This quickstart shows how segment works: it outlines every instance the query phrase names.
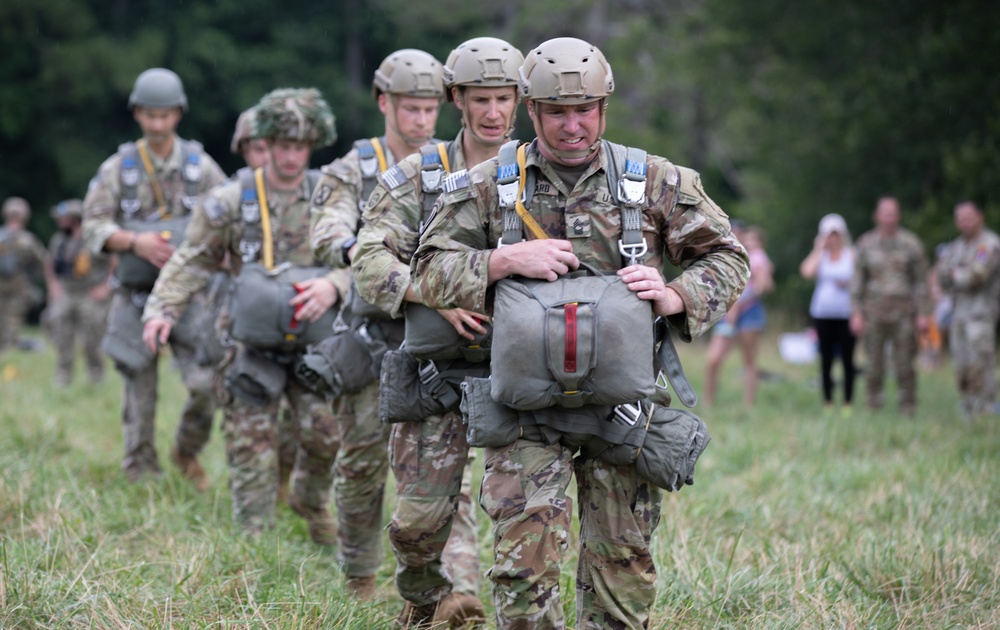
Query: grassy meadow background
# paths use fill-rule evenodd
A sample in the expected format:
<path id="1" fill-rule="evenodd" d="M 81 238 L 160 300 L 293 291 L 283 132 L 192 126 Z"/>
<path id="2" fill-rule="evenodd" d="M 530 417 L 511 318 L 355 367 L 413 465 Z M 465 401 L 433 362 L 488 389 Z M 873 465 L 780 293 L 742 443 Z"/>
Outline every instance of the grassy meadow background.
<path id="1" fill-rule="evenodd" d="M 651 628 L 991 628 L 1000 626 L 1000 440 L 995 419 L 970 424 L 960 421 L 950 368 L 921 373 L 920 406 L 916 419 L 899 418 L 891 407 L 876 415 L 857 408 L 849 418 L 821 412 L 816 367 L 782 364 L 771 340 L 762 351 L 762 367 L 776 376 L 762 383 L 755 409 L 741 409 L 738 358 L 731 355 L 716 407 L 700 410 L 714 438 L 698 467 L 695 486 L 665 496 L 663 518 L 652 545 L 658 561 L 660 592 Z M 256 540 L 239 535 L 233 528 L 222 437 L 217 430 L 202 459 L 212 479 L 212 489 L 200 494 L 182 480 L 167 458 L 184 394 L 177 375 L 164 360 L 157 437 L 164 476 L 147 484 L 128 485 L 119 471 L 121 444 L 118 410 L 121 384 L 113 369 L 99 388 L 77 383 L 63 391 L 52 388 L 54 354 L 48 349 L 38 353 L 7 353 L 0 364 L 0 628 L 385 628 L 402 606 L 392 582 L 393 565 L 389 549 L 379 577 L 382 600 L 361 606 L 345 598 L 334 550 L 310 544 L 304 523 L 285 506 L 279 508 L 276 530 Z M 700 387 L 705 344 L 680 348 L 690 377 Z M 489 560 L 489 521 L 480 513 L 484 563 Z M 565 593 L 573 593 L 573 564 L 564 567 Z M 570 627 L 576 617 L 572 595 L 564 600 Z M 490 600 L 485 579 L 481 597 Z"/>

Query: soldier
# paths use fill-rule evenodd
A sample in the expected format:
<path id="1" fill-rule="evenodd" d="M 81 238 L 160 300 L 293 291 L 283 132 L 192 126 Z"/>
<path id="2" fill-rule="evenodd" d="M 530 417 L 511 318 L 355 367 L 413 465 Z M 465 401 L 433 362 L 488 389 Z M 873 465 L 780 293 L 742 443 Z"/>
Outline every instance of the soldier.
<path id="1" fill-rule="evenodd" d="M 958 203 L 954 210 L 954 221 L 961 235 L 949 245 L 939 263 L 938 276 L 942 289 L 953 296 L 954 304 L 950 332 L 951 348 L 963 414 L 969 420 L 993 413 L 996 394 L 995 387 L 995 332 L 1000 310 L 1000 236 L 985 227 L 983 211 L 972 201 Z"/>
<path id="2" fill-rule="evenodd" d="M 610 67 L 599 49 L 576 38 L 551 39 L 528 53 L 519 73 L 519 86 L 538 139 L 517 150 L 517 169 L 510 168 L 503 147 L 498 159 L 482 163 L 446 187 L 423 234 L 413 261 L 413 284 L 424 303 L 435 308 L 462 308 L 478 312 L 487 307 L 494 282 L 512 275 L 551 281 L 586 262 L 602 272 L 616 272 L 639 299 L 650 301 L 654 314 L 669 318 L 687 340 L 706 331 L 737 299 L 749 275 L 746 252 L 731 234 L 727 216 L 705 195 L 697 173 L 653 156 L 628 163 L 616 185 L 628 189 L 629 239 L 608 177 L 614 145 L 602 140 L 607 100 L 615 88 Z M 569 546 L 572 509 L 566 490 L 575 471 L 578 485 L 581 546 L 577 574 L 577 623 L 579 628 L 642 628 L 647 624 L 656 589 L 656 576 L 649 544 L 660 513 L 660 491 L 638 475 L 634 466 L 615 466 L 596 458 L 574 457 L 579 435 L 563 432 L 553 441 L 527 426 L 522 437 L 502 448 L 487 448 L 480 503 L 494 523 L 494 565 L 489 569 L 499 628 L 560 628 L 565 625 L 559 591 L 560 565 Z M 551 407 L 539 410 L 564 423 L 589 409 L 586 405 L 576 410 Z M 667 286 L 659 271 L 666 257 L 685 271 Z M 520 179 L 525 195 L 518 193 L 518 175 L 536 183 L 530 188 Z M 493 339 L 494 360 L 499 344 L 518 340 Z M 543 349 L 524 347 L 523 352 L 538 355 Z M 630 239 L 641 228 L 639 243 Z M 523 241 L 528 231 L 538 239 Z"/>
<path id="3" fill-rule="evenodd" d="M 252 170 L 265 166 L 269 160 L 269 151 L 267 141 L 257 136 L 254 126 L 255 108 L 251 107 L 240 114 L 236 125 L 231 143 L 231 152 L 242 157 L 247 166 Z"/>
<path id="4" fill-rule="evenodd" d="M 47 318 L 57 355 L 56 386 L 63 387 L 69 385 L 72 379 L 76 340 L 82 342 L 90 382 L 95 385 L 102 380 L 104 371 L 104 358 L 100 348 L 100 340 L 106 327 L 111 294 L 110 285 L 111 257 L 104 255 L 93 255 L 85 246 L 82 230 L 82 200 L 70 199 L 59 203 L 52 211 L 58 230 L 51 239 L 46 264 L 46 273 L 48 296 Z"/>
<path id="5" fill-rule="evenodd" d="M 871 364 L 867 372 L 867 403 L 870 410 L 882 407 L 886 348 L 891 343 L 898 385 L 900 412 L 911 417 L 916 411 L 916 376 L 914 365 L 917 349 L 917 332 L 926 330 L 931 308 L 927 283 L 927 262 L 923 247 L 917 236 L 900 226 L 900 208 L 896 198 L 885 196 L 878 200 L 874 215 L 876 228 L 863 234 L 857 242 L 855 268 L 851 287 L 852 311 L 850 322 L 851 332 L 858 337 L 863 336 L 867 355 Z"/>
<path id="6" fill-rule="evenodd" d="M 155 68 L 140 73 L 127 103 L 144 136 L 140 140 L 120 145 L 118 152 L 102 164 L 84 200 L 83 235 L 93 256 L 118 252 L 120 261 L 116 272 L 120 286 L 112 299 L 105 349 L 113 348 L 119 356 L 112 355 L 124 382 L 122 414 L 125 453 L 122 466 L 128 479 L 134 482 L 146 474 L 159 475 L 160 469 L 154 443 L 157 390 L 157 360 L 142 350 L 140 315 L 156 274 L 175 250 L 168 237 L 180 237 L 196 197 L 225 180 L 225 174 L 197 142 L 180 139 L 174 131 L 188 105 L 181 79 L 171 70 Z M 209 482 L 197 457 L 209 437 L 215 405 L 211 387 L 213 367 L 199 364 L 197 338 L 171 340 L 171 347 L 189 395 L 182 412 L 171 456 L 184 475 L 201 489 Z"/>
<path id="7" fill-rule="evenodd" d="M 409 48 L 391 53 L 375 72 L 371 91 L 385 120 L 384 136 L 358 141 L 348 154 L 325 167 L 312 201 L 312 244 L 317 257 L 326 264 L 343 267 L 348 266 L 357 248 L 357 234 L 365 204 L 377 182 L 376 176 L 432 140 L 443 91 L 441 63 L 425 52 Z M 381 532 L 384 486 L 388 470 L 387 451 L 388 429 L 380 421 L 378 413 L 379 384 L 376 380 L 357 393 L 342 396 L 334 403 L 341 433 L 341 451 L 338 456 L 335 489 L 339 528 L 338 556 L 347 577 L 348 591 L 361 600 L 375 595 L 375 574 L 382 561 L 383 547 Z M 398 346 L 403 324 L 397 321 L 381 321 L 368 328 Z"/>
<path id="8" fill-rule="evenodd" d="M 25 229 L 30 217 L 30 206 L 25 199 L 18 197 L 8 197 L 2 205 L 3 224 L 0 228 L 0 354 L 10 347 L 17 347 L 25 313 L 31 305 L 31 281 L 29 273 L 35 268 L 43 268 L 45 257 L 45 249 L 41 242 L 31 233 Z"/>
<path id="9" fill-rule="evenodd" d="M 240 320 L 260 317 L 260 326 L 276 325 L 264 312 L 241 313 L 237 303 L 241 298 L 240 280 L 249 277 L 250 269 L 264 269 L 263 275 L 279 278 L 284 269 L 312 268 L 316 263 L 309 244 L 309 202 L 315 177 L 307 172 L 311 150 L 332 144 L 336 138 L 333 114 L 317 89 L 278 89 L 263 97 L 256 109 L 257 133 L 269 143 L 270 164 L 255 171 L 242 170 L 238 178 L 208 193 L 197 206 L 184 243 L 165 266 L 144 311 L 143 341 L 152 349 L 165 341 L 190 301 L 229 254 L 235 268 L 237 285 L 230 315 L 237 344 L 227 372 L 224 421 L 235 521 L 244 531 L 255 534 L 272 527 L 279 484 L 278 453 L 280 442 L 278 418 L 280 397 L 287 397 L 294 414 L 298 446 L 303 451 L 289 504 L 308 521 L 310 537 L 318 544 L 335 544 L 336 528 L 328 507 L 333 465 L 338 446 L 336 421 L 326 401 L 308 391 L 290 375 L 303 346 L 272 346 L 236 332 L 236 326 L 253 326 L 256 322 Z M 316 268 L 312 276 L 294 284 L 296 294 L 287 304 L 295 309 L 289 331 L 321 319 L 350 287 L 347 272 Z M 242 385 L 253 379 L 271 393 L 254 399 Z"/>
<path id="10" fill-rule="evenodd" d="M 443 69 L 448 101 L 454 101 L 462 116 L 462 129 L 453 141 L 421 148 L 421 154 L 410 155 L 388 170 L 371 196 L 358 237 L 358 251 L 351 264 L 359 292 L 365 300 L 395 316 L 401 314 L 406 302 L 420 302 L 411 285 L 409 264 L 419 239 L 419 228 L 442 189 L 441 176 L 449 170 L 454 174 L 494 156 L 512 132 L 517 107 L 516 72 L 524 60 L 519 50 L 503 40 L 485 37 L 469 40 L 452 51 Z M 469 448 L 457 402 L 445 413 L 393 425 L 390 437 L 390 460 L 396 483 L 397 502 L 388 534 L 397 560 L 396 585 L 406 604 L 399 623 L 405 625 L 429 619 L 462 628 L 469 619 L 485 620 L 485 612 L 478 598 L 480 572 L 474 506 L 470 494 Z M 479 333 L 486 333 L 479 321 L 488 319 L 485 315 L 455 309 L 441 312 L 463 337 L 474 338 L 462 324 Z M 462 365 L 454 361 L 435 368 L 460 373 Z"/>

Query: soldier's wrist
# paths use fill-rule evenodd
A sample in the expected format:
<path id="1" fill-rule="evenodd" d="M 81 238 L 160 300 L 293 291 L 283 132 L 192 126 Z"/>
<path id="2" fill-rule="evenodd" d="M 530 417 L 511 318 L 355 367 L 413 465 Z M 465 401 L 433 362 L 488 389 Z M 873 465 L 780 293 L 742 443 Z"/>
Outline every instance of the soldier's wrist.
<path id="1" fill-rule="evenodd" d="M 127 250 L 130 253 L 134 253 L 136 244 L 138 237 L 138 232 L 134 231 L 131 232 Z"/>

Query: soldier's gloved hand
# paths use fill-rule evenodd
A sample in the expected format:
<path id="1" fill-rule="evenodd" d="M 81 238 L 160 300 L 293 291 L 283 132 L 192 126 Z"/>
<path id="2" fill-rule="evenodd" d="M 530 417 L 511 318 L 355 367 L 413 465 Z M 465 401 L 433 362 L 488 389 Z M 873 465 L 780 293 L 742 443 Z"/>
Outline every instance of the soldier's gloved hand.
<path id="1" fill-rule="evenodd" d="M 453 309 L 438 309 L 437 312 L 453 326 L 460 336 L 474 341 L 475 337 L 469 330 L 470 329 L 480 334 L 484 334 L 488 331 L 480 323 L 490 321 L 488 316 L 461 308 Z"/>
<path id="2" fill-rule="evenodd" d="M 560 276 L 578 268 L 580 261 L 573 252 L 571 243 L 567 240 L 553 239 L 544 239 L 522 242 L 492 250 L 488 264 L 489 284 L 512 275 L 519 275 L 524 277 L 554 281 Z"/>
<path id="3" fill-rule="evenodd" d="M 655 268 L 643 265 L 631 265 L 617 271 L 617 275 L 627 284 L 629 289 L 637 293 L 637 297 L 653 302 L 653 308 L 656 315 L 665 317 L 671 315 L 684 312 L 685 306 L 679 294 L 671 288 L 667 287 L 661 273 Z"/>
<path id="4" fill-rule="evenodd" d="M 136 235 L 133 250 L 136 255 L 148 261 L 158 268 L 162 268 L 173 253 L 174 248 L 164 236 L 156 232 L 143 232 Z"/>
<path id="5" fill-rule="evenodd" d="M 299 321 L 316 322 L 338 299 L 338 291 L 328 279 L 320 277 L 299 282 L 296 286 L 298 291 L 297 295 L 290 300 L 289 304 L 294 307 L 302 306 L 296 309 L 295 319 Z"/>
<path id="6" fill-rule="evenodd" d="M 161 317 L 153 317 L 144 324 L 142 339 L 145 345 L 154 355 L 158 353 L 159 348 L 166 344 L 171 332 L 173 325 L 169 320 Z"/>

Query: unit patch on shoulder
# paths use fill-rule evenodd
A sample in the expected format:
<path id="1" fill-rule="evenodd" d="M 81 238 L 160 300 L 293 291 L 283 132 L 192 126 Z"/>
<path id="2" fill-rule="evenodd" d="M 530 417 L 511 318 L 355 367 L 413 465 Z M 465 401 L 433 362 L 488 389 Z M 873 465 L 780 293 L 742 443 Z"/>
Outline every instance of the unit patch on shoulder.
<path id="1" fill-rule="evenodd" d="M 394 165 L 382 173 L 380 177 L 385 189 L 392 190 L 398 187 L 407 181 L 406 175 L 398 165 Z"/>
<path id="2" fill-rule="evenodd" d="M 468 171 L 464 169 L 452 173 L 445 177 L 442 184 L 444 193 L 451 193 L 462 188 L 468 187 L 469 185 Z"/>
<path id="3" fill-rule="evenodd" d="M 333 188 L 327 184 L 322 184 L 317 190 L 312 199 L 312 205 L 317 206 L 322 206 L 330 198 Z"/>

